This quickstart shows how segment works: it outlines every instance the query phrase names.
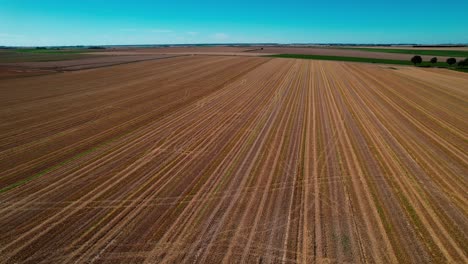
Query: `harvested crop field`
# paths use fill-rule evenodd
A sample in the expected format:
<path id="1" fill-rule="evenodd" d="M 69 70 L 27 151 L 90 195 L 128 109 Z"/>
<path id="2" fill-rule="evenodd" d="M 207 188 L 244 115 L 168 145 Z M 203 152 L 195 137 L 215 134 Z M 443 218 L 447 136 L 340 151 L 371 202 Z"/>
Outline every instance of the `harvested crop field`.
<path id="1" fill-rule="evenodd" d="M 57 71 L 51 70 L 47 70 L 35 68 L 24 67 L 20 67 L 12 65 L 4 65 L 0 64 L 0 80 L 7 79 L 23 77 L 27 77 L 34 76 L 49 74 L 56 72 Z"/>
<path id="2" fill-rule="evenodd" d="M 253 46 L 229 46 L 180 46 L 162 47 L 140 48 L 141 47 L 133 48 L 121 48 L 109 49 L 98 52 L 101 53 L 105 53 L 126 52 L 130 52 L 133 54 L 141 54 L 154 53 L 158 54 L 171 53 L 235 53 L 249 51 L 257 48 Z"/>
<path id="3" fill-rule="evenodd" d="M 383 263 L 468 263 L 467 139 L 468 123 L 468 74 L 453 71 L 321 61 L 245 57 L 185 56 L 60 74 L 3 80 L 0 85 L 0 255 L 4 263 L 112 262 L 183 263 L 267 263 L 360 262 Z"/>
<path id="4" fill-rule="evenodd" d="M 94 55 L 94 57 L 56 61 L 27 62 L 5 63 L 0 63 L 0 80 L 3 75 L 6 79 L 9 75 L 1 73 L 16 71 L 26 73 L 40 71 L 72 71 L 97 68 L 130 63 L 162 59 L 184 55 L 173 55 L 155 54 L 153 55 L 118 55 L 102 56 Z M 96 51 L 94 54 L 98 54 Z M 13 77 L 17 77 L 17 75 Z"/>

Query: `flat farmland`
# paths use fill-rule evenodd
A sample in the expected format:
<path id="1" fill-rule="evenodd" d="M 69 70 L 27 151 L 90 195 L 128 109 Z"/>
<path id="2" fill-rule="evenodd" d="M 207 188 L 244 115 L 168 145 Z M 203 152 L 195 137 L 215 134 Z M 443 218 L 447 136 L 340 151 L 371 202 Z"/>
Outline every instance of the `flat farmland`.
<path id="1" fill-rule="evenodd" d="M 421 50 L 419 54 L 417 49 L 413 50 L 409 49 L 406 54 L 401 51 L 395 50 L 385 49 L 368 48 L 360 47 L 356 48 L 318 47 L 294 47 L 290 46 L 280 47 L 267 47 L 262 50 L 254 51 L 255 53 L 276 54 L 296 54 L 313 55 L 326 56 L 349 57 L 369 58 L 378 59 L 398 60 L 409 61 L 415 55 L 421 55 L 422 59 L 427 62 L 436 55 L 439 61 L 446 61 L 450 56 L 441 52 L 441 50 L 433 50 L 435 54 L 432 53 L 428 50 Z M 452 52 L 459 53 L 463 53 L 467 51 L 449 50 L 448 54 Z M 463 60 L 465 56 L 451 56 L 457 58 L 457 60 Z"/>
<path id="2" fill-rule="evenodd" d="M 468 156 L 468 74 L 453 71 L 338 62 L 254 57 L 184 56 L 95 69 L 2 80 L 0 86 L 0 261 L 6 263 L 242 263 L 468 263 L 468 200 L 467 194 Z"/>

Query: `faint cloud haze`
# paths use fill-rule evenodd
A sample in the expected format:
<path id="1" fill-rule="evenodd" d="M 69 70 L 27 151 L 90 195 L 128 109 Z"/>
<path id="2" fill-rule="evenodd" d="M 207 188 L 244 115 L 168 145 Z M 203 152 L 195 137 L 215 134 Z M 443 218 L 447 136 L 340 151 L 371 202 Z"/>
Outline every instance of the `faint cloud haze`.
<path id="1" fill-rule="evenodd" d="M 229 35 L 225 33 L 217 33 L 213 35 L 213 37 L 215 40 L 219 40 L 220 41 L 229 39 Z"/>
<path id="2" fill-rule="evenodd" d="M 173 30 L 165 29 L 151 29 L 150 31 L 154 33 L 170 33 L 174 32 Z"/>

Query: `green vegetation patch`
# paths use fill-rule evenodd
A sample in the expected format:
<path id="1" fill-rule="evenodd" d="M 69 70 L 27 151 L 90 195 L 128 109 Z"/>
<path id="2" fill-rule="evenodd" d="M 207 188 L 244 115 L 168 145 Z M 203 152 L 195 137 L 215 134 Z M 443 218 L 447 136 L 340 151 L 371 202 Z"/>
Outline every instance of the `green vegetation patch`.
<path id="1" fill-rule="evenodd" d="M 51 49 L 34 48 L 30 49 L 15 49 L 14 51 L 21 53 L 29 53 L 48 54 L 77 54 L 86 52 L 90 52 L 89 50 L 85 49 Z"/>
<path id="2" fill-rule="evenodd" d="M 410 65 L 410 66 L 414 65 L 410 60 L 406 61 L 406 60 L 377 59 L 372 58 L 352 57 L 332 56 L 316 55 L 294 54 L 277 54 L 275 55 L 268 55 L 265 57 L 284 58 L 302 59 L 325 60 L 338 61 L 351 62 L 374 63 L 382 64 L 405 65 Z M 423 62 L 414 66 L 429 68 L 429 67 L 444 68 L 465 72 L 468 72 L 467 68 L 456 67 L 455 65 L 451 66 L 444 62 L 440 62 L 434 63 Z"/>
<path id="3" fill-rule="evenodd" d="M 291 54 L 279 54 L 275 55 L 269 55 L 266 57 L 287 58 L 304 59 L 327 60 L 338 61 L 355 62 L 374 63 L 387 64 L 408 65 L 412 65 L 411 61 L 402 60 L 380 59 L 371 58 L 353 57 L 332 56 L 318 55 Z"/>
<path id="4" fill-rule="evenodd" d="M 468 73 L 468 68 L 454 68 L 452 69 L 458 71 Z"/>
<path id="5" fill-rule="evenodd" d="M 84 53 L 91 53 L 98 50 L 82 49 L 72 49 L 32 48 L 24 49 L 26 48 L 16 48 L 14 49 L 0 49 L 0 63 L 32 62 L 58 61 L 65 60 L 70 60 L 91 57 L 97 55 L 88 54 Z"/>
<path id="6" fill-rule="evenodd" d="M 372 52 L 394 53 L 405 54 L 424 55 L 433 56 L 456 57 L 468 57 L 468 51 L 458 50 L 432 50 L 410 49 L 398 49 L 376 48 L 342 48 L 345 49 L 358 50 Z"/>

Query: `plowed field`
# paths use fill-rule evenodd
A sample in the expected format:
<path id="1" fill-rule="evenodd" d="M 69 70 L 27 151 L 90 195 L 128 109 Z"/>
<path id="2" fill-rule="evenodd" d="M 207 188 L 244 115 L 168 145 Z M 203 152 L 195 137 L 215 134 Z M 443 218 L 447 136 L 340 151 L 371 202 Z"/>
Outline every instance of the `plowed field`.
<path id="1" fill-rule="evenodd" d="M 135 262 L 158 263 L 326 263 L 330 262 L 411 263 L 468 263 L 468 74 L 449 71 L 401 67 L 397 69 L 374 65 L 320 61 L 245 57 L 186 56 L 96 69 L 0 81 L 0 262 L 7 263 L 128 263 Z"/>

